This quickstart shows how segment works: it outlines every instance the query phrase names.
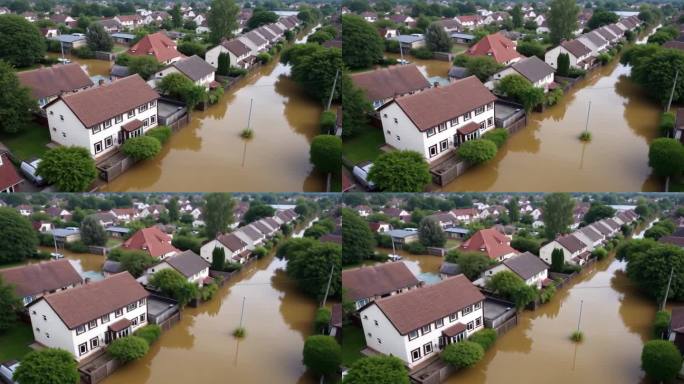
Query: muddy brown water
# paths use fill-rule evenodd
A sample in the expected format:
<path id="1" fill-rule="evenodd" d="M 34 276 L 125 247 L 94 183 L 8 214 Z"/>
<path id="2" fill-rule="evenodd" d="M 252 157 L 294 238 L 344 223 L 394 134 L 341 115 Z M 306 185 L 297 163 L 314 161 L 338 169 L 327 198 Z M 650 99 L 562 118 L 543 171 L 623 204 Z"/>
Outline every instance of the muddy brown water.
<path id="1" fill-rule="evenodd" d="M 597 263 L 583 271 L 576 279 L 557 292 L 553 299 L 535 311 L 524 311 L 519 318 L 519 324 L 501 337 L 476 366 L 459 371 L 446 380 L 447 384 L 466 383 L 473 384 L 506 382 L 523 383 L 639 383 L 644 381 L 644 375 L 640 367 L 640 355 L 643 343 L 650 339 L 650 329 L 656 309 L 655 303 L 637 292 L 636 288 L 625 275 L 625 263 L 611 258 Z M 438 273 L 441 262 L 441 257 L 422 255 L 410 255 L 397 251 L 414 274 L 429 273 Z M 575 344 L 569 340 L 569 335 L 576 329 L 579 317 L 580 302 L 582 306 L 581 329 L 586 337 L 582 343 Z"/>

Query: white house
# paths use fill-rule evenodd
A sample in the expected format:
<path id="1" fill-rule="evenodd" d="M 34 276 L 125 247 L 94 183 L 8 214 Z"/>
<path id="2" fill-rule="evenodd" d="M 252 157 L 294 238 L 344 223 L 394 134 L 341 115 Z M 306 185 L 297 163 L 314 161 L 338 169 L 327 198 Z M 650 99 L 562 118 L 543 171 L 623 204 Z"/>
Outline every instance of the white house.
<path id="1" fill-rule="evenodd" d="M 474 284 L 484 286 L 488 280 L 496 274 L 503 271 L 509 271 L 517 275 L 528 285 L 541 289 L 544 281 L 548 278 L 549 265 L 532 253 L 526 252 L 504 260 L 499 264 L 483 272 L 482 278 L 474 282 Z"/>
<path id="2" fill-rule="evenodd" d="M 127 272 L 123 272 L 96 282 L 85 284 L 75 288 L 45 296 L 28 306 L 34 338 L 36 342 L 46 347 L 64 349 L 70 353 L 79 361 L 104 351 L 109 343 L 118 338 L 128 336 L 141 327 L 147 324 L 147 298 L 150 294 Z"/>
<path id="3" fill-rule="evenodd" d="M 237 236 L 243 241 L 248 244 L 248 249 L 253 249 L 260 245 L 265 241 L 266 237 L 252 225 L 243 226 L 232 233 Z"/>
<path id="4" fill-rule="evenodd" d="M 483 314 L 484 296 L 463 274 L 445 279 L 438 283 L 376 300 L 360 310 L 360 316 L 367 346 L 378 352 L 398 357 L 410 368 L 439 355 L 439 351 L 449 344 L 462 341 L 483 328 Z"/>
<path id="5" fill-rule="evenodd" d="M 242 68 L 248 68 L 250 64 L 249 58 L 253 50 L 239 39 L 233 39 L 231 40 L 225 41 L 207 51 L 205 55 L 205 60 L 214 67 L 218 69 L 218 58 L 221 53 L 227 53 L 229 56 L 229 62 L 230 66 Z"/>
<path id="6" fill-rule="evenodd" d="M 201 288 L 209 278 L 209 271 L 210 263 L 189 249 L 186 251 L 164 259 L 162 262 L 147 269 L 142 277 L 137 280 L 146 285 L 151 276 L 156 272 L 167 269 L 172 269 L 176 271 L 186 278 L 188 282 L 195 283 Z"/>
<path id="7" fill-rule="evenodd" d="M 557 70 L 557 64 L 558 56 L 562 53 L 568 54 L 571 67 L 583 69 L 588 69 L 591 65 L 593 61 L 592 53 L 591 49 L 586 46 L 578 39 L 565 41 L 545 53 L 545 62 Z"/>
<path id="8" fill-rule="evenodd" d="M 342 270 L 342 283 L 346 291 L 346 298 L 354 302 L 356 311 L 360 309 L 369 303 L 380 298 L 402 293 L 421 286 L 421 283 L 403 262 L 400 261 Z"/>
<path id="9" fill-rule="evenodd" d="M 556 249 L 561 249 L 563 252 L 565 262 L 578 265 L 583 265 L 591 254 L 586 244 L 581 241 L 571 233 L 567 235 L 561 236 L 541 247 L 539 252 L 540 254 L 540 258 L 548 264 L 552 264 L 552 252 Z"/>
<path id="10" fill-rule="evenodd" d="M 166 76 L 173 73 L 179 73 L 191 80 L 196 85 L 202 86 L 208 90 L 215 80 L 215 68 L 197 55 L 193 55 L 193 56 L 181 59 L 170 64 L 158 71 L 155 75 L 155 80 L 160 81 Z"/>
<path id="11" fill-rule="evenodd" d="M 581 241 L 586 245 L 589 251 L 593 251 L 596 247 L 600 246 L 605 238 L 601 233 L 592 226 L 586 226 L 573 232 L 573 235 Z"/>
<path id="12" fill-rule="evenodd" d="M 52 141 L 65 146 L 80 146 L 88 149 L 92 156 L 97 158 L 116 149 L 128 139 L 143 135 L 150 129 L 157 125 L 157 100 L 160 96 L 141 77 L 136 74 L 108 84 L 74 93 L 62 95 L 45 106 Z"/>
<path id="13" fill-rule="evenodd" d="M 71 289 L 82 284 L 84 281 L 68 259 L 60 259 L 10 268 L 0 269 L 0 276 L 4 283 L 8 284 L 14 287 L 14 292 L 22 301 L 25 306 L 40 298 L 44 295 Z"/>
<path id="14" fill-rule="evenodd" d="M 498 72 L 492 75 L 485 85 L 488 88 L 493 90 L 498 82 L 505 77 L 511 75 L 517 75 L 521 76 L 530 82 L 534 86 L 543 89 L 546 93 L 554 80 L 554 68 L 535 56 L 524 58 L 504 68 Z"/>
<path id="15" fill-rule="evenodd" d="M 603 51 L 607 50 L 609 43 L 606 39 L 601 36 L 602 35 L 595 30 L 581 35 L 576 39 L 578 40 L 592 51 L 592 55 L 597 56 Z"/>
<path id="16" fill-rule="evenodd" d="M 219 235 L 216 239 L 210 241 L 202 246 L 200 250 L 200 254 L 203 259 L 210 263 L 213 261 L 213 252 L 215 248 L 220 248 L 224 249 L 226 261 L 239 262 L 243 262 L 247 255 L 245 252 L 249 252 L 247 248 L 248 244 L 242 240 L 236 235 L 232 233 Z"/>
<path id="17" fill-rule="evenodd" d="M 236 38 L 250 48 L 251 54 L 256 56 L 257 54 L 266 50 L 268 45 L 268 41 L 264 39 L 258 34 L 254 30 L 247 33 Z"/>
<path id="18" fill-rule="evenodd" d="M 455 81 L 445 86 L 439 86 L 415 94 L 397 98 L 378 109 L 382 123 L 385 142 L 396 149 L 417 151 L 430 163 L 450 153 L 463 142 L 478 138 L 486 132 L 494 128 L 494 102 L 496 98 L 476 77 L 472 76 L 464 79 Z"/>

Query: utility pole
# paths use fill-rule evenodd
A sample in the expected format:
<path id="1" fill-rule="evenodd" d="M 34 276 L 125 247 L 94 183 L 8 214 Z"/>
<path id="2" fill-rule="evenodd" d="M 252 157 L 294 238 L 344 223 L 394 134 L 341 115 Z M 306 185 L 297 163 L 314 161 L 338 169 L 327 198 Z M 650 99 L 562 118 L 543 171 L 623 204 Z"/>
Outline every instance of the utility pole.
<path id="1" fill-rule="evenodd" d="M 241 313 L 240 323 L 239 327 L 241 328 L 243 327 L 242 323 L 243 324 L 244 313 L 245 303 L 246 297 L 243 296 L 242 306 Z"/>
<path id="2" fill-rule="evenodd" d="M 591 108 L 591 99 L 589 102 L 587 116 L 585 126 L 585 132 L 588 132 L 588 127 L 590 114 Z"/>
<path id="3" fill-rule="evenodd" d="M 672 87 L 671 92 L 668 103 L 667 107 L 666 112 L 669 112 L 673 98 L 674 93 L 678 77 L 679 70 L 677 70 L 676 73 Z"/>
<path id="4" fill-rule="evenodd" d="M 405 61 L 404 60 L 403 51 L 401 41 L 398 39 L 397 39 L 399 43 L 400 54 L 401 60 L 401 65 L 404 65 Z"/>
<path id="5" fill-rule="evenodd" d="M 325 296 L 324 295 L 322 306 L 323 307 L 325 306 L 330 287 L 334 269 L 334 263 L 331 267 L 329 278 L 327 285 Z"/>
<path id="6" fill-rule="evenodd" d="M 580 327 L 582 314 L 583 300 L 581 300 L 580 305 L 579 317 L 578 322 L 577 329 L 578 333 L 580 331 Z"/>
<path id="7" fill-rule="evenodd" d="M 671 267 L 671 271 L 669 277 L 667 286 L 663 300 L 661 304 L 661 306 L 660 310 L 664 310 L 666 305 L 667 300 L 669 293 L 670 288 L 673 275 L 673 271 L 674 269 L 675 268 Z"/>
<path id="8" fill-rule="evenodd" d="M 248 120 L 247 129 L 250 129 L 251 127 L 251 118 L 253 102 L 253 98 L 251 98 L 250 101 L 250 107 L 249 111 Z"/>
<path id="9" fill-rule="evenodd" d="M 333 86 L 331 90 L 331 91 L 327 105 L 326 111 L 328 111 L 330 109 L 333 96 L 336 88 L 336 84 L 339 73 L 339 68 L 338 68 L 335 76 Z"/>

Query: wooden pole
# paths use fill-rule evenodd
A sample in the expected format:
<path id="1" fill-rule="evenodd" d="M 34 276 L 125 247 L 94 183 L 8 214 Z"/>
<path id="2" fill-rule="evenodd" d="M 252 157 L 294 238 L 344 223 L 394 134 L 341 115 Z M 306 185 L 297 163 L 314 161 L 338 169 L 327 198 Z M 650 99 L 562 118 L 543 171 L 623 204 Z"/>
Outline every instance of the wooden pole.
<path id="1" fill-rule="evenodd" d="M 671 92 L 668 103 L 666 111 L 669 112 L 673 98 L 674 93 L 676 85 L 678 79 L 678 75 L 679 71 L 677 69 L 676 73 L 672 87 Z"/>
<path id="2" fill-rule="evenodd" d="M 325 307 L 326 302 L 330 287 L 334 269 L 334 263 L 331 267 L 329 278 L 324 298 L 323 299 L 322 307 Z"/>
<path id="3" fill-rule="evenodd" d="M 661 306 L 660 310 L 664 310 L 666 306 L 667 299 L 668 297 L 672 279 L 673 275 L 673 271 L 674 269 L 675 268 L 671 267 L 671 271 L 669 277 L 668 282 L 663 300 L 661 304 Z"/>
<path id="4" fill-rule="evenodd" d="M 245 303 L 246 297 L 243 296 L 242 306 L 241 313 L 240 324 L 240 328 L 244 327 L 243 326 L 243 322 L 244 314 Z"/>
<path id="5" fill-rule="evenodd" d="M 580 327 L 582 315 L 583 301 L 582 299 L 580 303 L 579 317 L 578 322 L 577 329 L 578 333 L 580 331 Z"/>
<path id="6" fill-rule="evenodd" d="M 334 80 L 333 86 L 328 100 L 326 111 L 327 111 L 330 109 L 333 96 L 334 96 L 334 91 L 335 93 L 337 79 L 339 75 L 339 69 L 337 69 L 336 74 Z"/>
<path id="7" fill-rule="evenodd" d="M 588 127 L 590 114 L 591 108 L 591 99 L 589 102 L 587 116 L 585 126 L 585 132 L 588 132 Z"/>
<path id="8" fill-rule="evenodd" d="M 250 107 L 249 111 L 248 120 L 247 129 L 250 129 L 251 125 L 251 118 L 253 103 L 253 98 L 251 98 L 250 101 Z"/>

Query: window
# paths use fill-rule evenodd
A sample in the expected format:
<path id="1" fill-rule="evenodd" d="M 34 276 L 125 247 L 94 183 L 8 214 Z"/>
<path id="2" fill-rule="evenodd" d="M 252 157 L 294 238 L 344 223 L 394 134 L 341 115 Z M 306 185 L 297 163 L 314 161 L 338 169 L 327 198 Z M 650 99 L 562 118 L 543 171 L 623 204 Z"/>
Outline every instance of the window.
<path id="1" fill-rule="evenodd" d="M 397 124 L 398 124 L 398 119 L 396 118 L 394 118 L 394 123 Z"/>
<path id="2" fill-rule="evenodd" d="M 424 356 L 425 355 L 427 355 L 433 352 L 433 347 L 431 341 L 430 343 L 426 343 L 423 347 Z"/>
<path id="3" fill-rule="evenodd" d="M 455 118 L 450 121 L 450 123 L 452 127 L 457 125 L 458 123 L 458 117 Z"/>
<path id="4" fill-rule="evenodd" d="M 435 132 L 435 128 L 429 128 L 431 129 L 427 130 L 427 137 L 431 137 L 431 136 L 435 135 L 436 131 Z"/>
<path id="5" fill-rule="evenodd" d="M 111 127 L 112 124 L 111 119 L 105 120 L 103 124 L 105 129 Z"/>
<path id="6" fill-rule="evenodd" d="M 97 327 L 98 323 L 97 325 L 97 318 L 96 320 L 90 321 L 88 325 L 88 328 L 89 330 Z"/>
<path id="7" fill-rule="evenodd" d="M 418 336 L 418 331 L 416 330 L 409 332 L 408 336 L 409 340 L 412 340 L 417 338 Z"/>
<path id="8" fill-rule="evenodd" d="M 135 309 L 136 307 L 137 309 L 137 302 L 133 303 L 132 303 L 127 306 L 127 312 L 129 312 Z"/>
<path id="9" fill-rule="evenodd" d="M 36 332 L 40 333 L 38 332 L 40 332 L 40 328 L 36 327 L 38 328 L 35 328 Z"/>
<path id="10" fill-rule="evenodd" d="M 115 117 L 115 123 L 119 123 L 123 121 L 123 114 L 121 114 Z"/>
<path id="11" fill-rule="evenodd" d="M 46 321 L 47 321 L 46 315 L 42 315 L 43 320 Z"/>
<path id="12" fill-rule="evenodd" d="M 442 141 L 440 143 L 440 152 L 448 149 L 448 139 L 446 139 Z"/>
<path id="13" fill-rule="evenodd" d="M 443 318 L 442 320 L 441 318 L 435 321 L 435 329 L 442 327 L 444 324 Z"/>
<path id="14" fill-rule="evenodd" d="M 367 317 L 369 316 L 365 315 L 364 314 L 363 319 L 367 320 L 369 318 Z"/>
<path id="15" fill-rule="evenodd" d="M 471 113 L 469 112 L 465 113 L 463 116 L 463 120 L 466 121 L 470 119 L 471 115 Z"/>
<path id="16" fill-rule="evenodd" d="M 382 344 L 382 340 L 379 338 L 377 338 L 377 340 L 378 344 Z"/>
<path id="17" fill-rule="evenodd" d="M 474 328 L 474 324 L 472 320 L 471 322 L 467 323 L 467 330 L 473 330 Z"/>
<path id="18" fill-rule="evenodd" d="M 101 152 L 103 148 L 102 147 L 102 141 L 99 141 L 94 144 L 94 149 L 95 153 L 97 153 Z"/>
<path id="19" fill-rule="evenodd" d="M 432 157 L 436 156 L 438 152 L 437 151 L 437 145 L 434 145 L 429 147 L 429 156 Z"/>
<path id="20" fill-rule="evenodd" d="M 421 329 L 421 334 L 424 335 L 430 332 L 431 330 L 431 324 L 430 324 L 423 326 Z"/>
<path id="21" fill-rule="evenodd" d="M 138 305 L 141 306 L 145 304 L 146 300 L 147 299 L 143 298 L 138 301 Z"/>
<path id="22" fill-rule="evenodd" d="M 414 349 L 416 350 L 411 351 L 412 361 L 415 361 L 421 358 L 421 353 L 420 348 Z"/>
<path id="23" fill-rule="evenodd" d="M 102 126 L 100 124 L 96 125 L 96 126 L 92 128 L 92 133 L 94 134 L 100 132 L 102 130 Z"/>
<path id="24" fill-rule="evenodd" d="M 101 317 L 101 323 L 103 324 L 109 322 L 110 318 L 110 316 L 111 315 L 107 314 Z"/>
<path id="25" fill-rule="evenodd" d="M 469 306 L 465 308 L 462 311 L 463 315 L 464 315 L 468 314 L 472 312 L 472 306 Z"/>
<path id="26" fill-rule="evenodd" d="M 138 109 L 138 112 L 141 113 L 147 110 L 148 109 L 148 105 L 146 104 L 141 105 Z"/>
<path id="27" fill-rule="evenodd" d="M 62 115 L 60 115 L 60 120 L 63 121 L 64 121 L 64 116 Z"/>
<path id="28" fill-rule="evenodd" d="M 155 124 L 156 122 L 156 115 L 152 115 L 150 118 L 150 124 Z"/>
<path id="29" fill-rule="evenodd" d="M 154 107 L 156 104 L 156 100 L 154 100 L 149 103 L 150 108 Z"/>
<path id="30" fill-rule="evenodd" d="M 439 123 L 438 130 L 440 132 L 445 131 L 447 128 L 447 123 L 445 122 L 440 124 Z"/>
<path id="31" fill-rule="evenodd" d="M 475 310 L 476 309 L 482 308 L 481 307 L 482 302 L 477 302 L 474 306 Z"/>
<path id="32" fill-rule="evenodd" d="M 487 105 L 487 110 L 489 110 L 493 108 L 494 107 L 494 103 L 491 103 Z"/>
<path id="33" fill-rule="evenodd" d="M 90 339 L 90 348 L 93 349 L 97 348 L 99 345 L 99 341 L 98 337 L 97 337 Z"/>
<path id="34" fill-rule="evenodd" d="M 87 353 L 88 349 L 88 347 L 87 343 L 83 343 L 81 344 L 80 344 L 78 348 L 79 348 L 79 355 L 83 355 L 83 354 Z"/>
<path id="35" fill-rule="evenodd" d="M 493 117 L 492 119 L 491 117 L 487 119 L 487 124 L 488 126 L 492 126 L 493 124 Z"/>
<path id="36" fill-rule="evenodd" d="M 374 322 L 375 326 L 379 326 L 379 324 L 377 320 L 374 320 Z"/>
<path id="37" fill-rule="evenodd" d="M 45 334 L 47 339 L 48 338 L 49 339 L 50 338 L 50 334 L 47 332 Z"/>
<path id="38" fill-rule="evenodd" d="M 484 129 L 486 128 L 486 124 L 484 121 L 480 123 L 479 126 L 480 129 Z"/>
<path id="39" fill-rule="evenodd" d="M 107 137 L 106 137 L 104 141 L 105 145 L 105 148 L 108 148 L 112 146 L 113 144 L 113 137 L 111 136 Z"/>
<path id="40" fill-rule="evenodd" d="M 383 118 L 387 118 L 389 116 L 386 114 L 387 113 L 383 114 Z"/>
<path id="41" fill-rule="evenodd" d="M 85 325 L 81 325 L 76 328 L 76 334 L 79 335 L 85 332 Z"/>
<path id="42" fill-rule="evenodd" d="M 144 314 L 142 314 L 139 316 L 140 320 L 140 323 L 144 323 L 146 320 L 146 314 L 142 313 Z"/>
<path id="43" fill-rule="evenodd" d="M 449 317 L 450 322 L 452 322 L 458 319 L 458 314 L 457 312 L 452 314 Z"/>
<path id="44" fill-rule="evenodd" d="M 135 116 L 135 110 L 130 110 L 129 112 L 128 110 L 127 117 L 130 118 L 131 118 Z"/>
<path id="45" fill-rule="evenodd" d="M 477 317 L 479 318 L 475 319 L 475 326 L 477 327 L 481 326 L 482 320 L 481 322 L 481 317 Z"/>
<path id="46" fill-rule="evenodd" d="M 138 324 L 138 318 L 136 317 L 132 319 L 131 318 L 131 322 L 132 326 L 137 326 Z"/>
<path id="47" fill-rule="evenodd" d="M 66 138 L 66 133 L 64 132 L 62 132 L 63 137 Z"/>
<path id="48" fill-rule="evenodd" d="M 115 311 L 115 318 L 117 318 L 121 316 L 122 316 L 123 312 L 123 309 L 119 309 Z"/>
<path id="49" fill-rule="evenodd" d="M 478 107 L 475 111 L 475 115 L 478 115 L 484 112 L 485 110 L 485 106 L 480 106 L 482 107 Z"/>

